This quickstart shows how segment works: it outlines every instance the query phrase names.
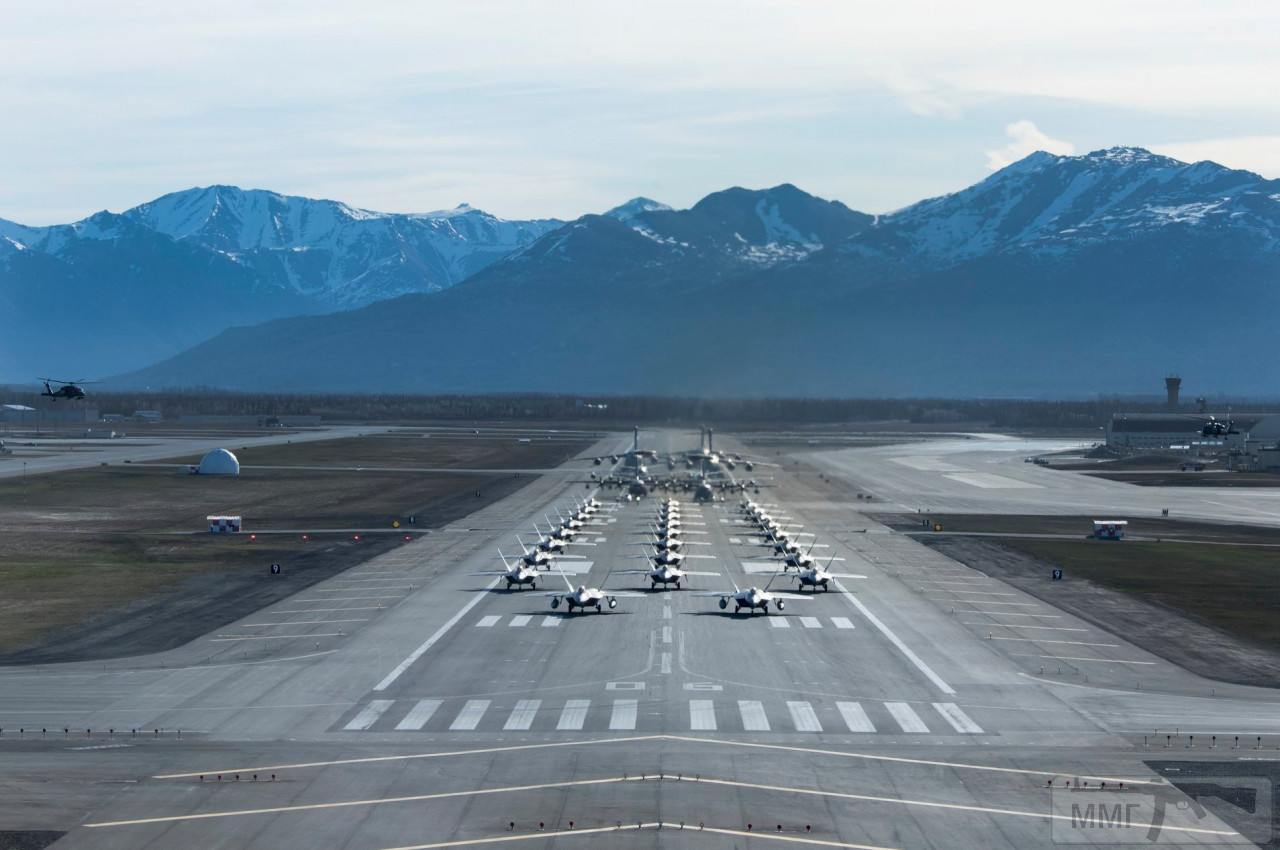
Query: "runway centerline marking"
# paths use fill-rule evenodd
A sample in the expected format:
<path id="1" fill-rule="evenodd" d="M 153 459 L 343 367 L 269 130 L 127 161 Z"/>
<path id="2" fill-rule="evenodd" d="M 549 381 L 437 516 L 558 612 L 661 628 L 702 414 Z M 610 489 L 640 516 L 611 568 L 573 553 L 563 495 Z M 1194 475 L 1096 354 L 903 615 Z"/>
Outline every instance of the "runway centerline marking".
<path id="1" fill-rule="evenodd" d="M 392 684 L 476 605 L 483 599 L 487 597 L 487 594 L 476 594 L 473 599 L 458 610 L 452 617 L 427 639 L 374 687 L 374 691 L 383 691 Z M 502 577 L 498 575 L 485 587 L 486 591 L 495 588 Z"/>

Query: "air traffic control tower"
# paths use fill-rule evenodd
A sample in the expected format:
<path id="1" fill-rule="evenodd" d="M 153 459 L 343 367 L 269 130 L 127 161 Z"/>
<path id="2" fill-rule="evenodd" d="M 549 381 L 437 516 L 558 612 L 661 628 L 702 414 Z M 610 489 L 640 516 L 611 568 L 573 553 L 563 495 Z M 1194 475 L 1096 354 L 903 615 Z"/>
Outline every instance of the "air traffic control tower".
<path id="1" fill-rule="evenodd" d="M 1167 406 L 1169 410 L 1177 410 L 1179 403 L 1179 397 L 1181 381 L 1180 377 L 1176 375 L 1170 375 L 1165 378 L 1165 383 L 1167 395 Z"/>

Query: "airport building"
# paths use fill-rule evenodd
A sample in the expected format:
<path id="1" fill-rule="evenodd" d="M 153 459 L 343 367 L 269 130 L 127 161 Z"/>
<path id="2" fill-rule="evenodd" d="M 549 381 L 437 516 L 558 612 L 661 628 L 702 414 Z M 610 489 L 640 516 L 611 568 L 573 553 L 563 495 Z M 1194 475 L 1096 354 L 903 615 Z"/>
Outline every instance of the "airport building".
<path id="1" fill-rule="evenodd" d="M 1113 415 L 1106 428 L 1106 445 L 1121 454 L 1152 452 L 1183 452 L 1193 455 L 1223 455 L 1230 468 L 1243 471 L 1280 470 L 1280 414 L 1249 414 L 1245 415 L 1213 414 L 1219 422 L 1232 423 L 1234 433 L 1213 437 L 1204 436 L 1201 431 L 1210 414 L 1133 413 Z"/>
<path id="2" fill-rule="evenodd" d="M 1227 437 L 1202 437 L 1202 430 L 1209 414 L 1151 413 L 1119 413 L 1113 415 L 1106 427 L 1106 443 L 1108 447 L 1125 453 L 1167 450 L 1191 452 L 1201 448 L 1222 449 Z M 1260 417 L 1254 415 L 1235 419 L 1235 429 L 1243 432 L 1253 426 Z M 1226 422 L 1228 417 L 1217 417 Z M 1237 440 L 1241 435 L 1230 435 Z"/>

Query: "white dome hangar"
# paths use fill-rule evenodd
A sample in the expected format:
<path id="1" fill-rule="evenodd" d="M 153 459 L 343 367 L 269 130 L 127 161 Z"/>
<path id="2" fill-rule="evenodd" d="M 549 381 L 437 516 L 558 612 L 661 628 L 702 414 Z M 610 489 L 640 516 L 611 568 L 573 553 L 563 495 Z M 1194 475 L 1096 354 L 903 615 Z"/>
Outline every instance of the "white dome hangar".
<path id="1" fill-rule="evenodd" d="M 197 469 L 198 474 L 213 475 L 238 475 L 240 471 L 240 463 L 234 454 L 226 449 L 219 448 L 209 451 L 202 459 Z"/>

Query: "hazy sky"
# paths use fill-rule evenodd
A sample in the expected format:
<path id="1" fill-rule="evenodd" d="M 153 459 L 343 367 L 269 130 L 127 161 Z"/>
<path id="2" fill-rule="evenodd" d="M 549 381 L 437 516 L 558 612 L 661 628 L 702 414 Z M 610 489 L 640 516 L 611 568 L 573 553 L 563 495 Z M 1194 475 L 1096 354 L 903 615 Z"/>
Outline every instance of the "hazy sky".
<path id="1" fill-rule="evenodd" d="M 789 182 L 871 213 L 963 187 L 1036 148 L 1077 153 L 1117 144 L 1141 145 L 1185 159 L 1208 158 L 1280 177 L 1280 4 L 1265 2 L 913 2 L 648 0 L 384 2 L 40 2 L 6 4 L 0 36 L 0 217 L 31 224 L 69 221 L 103 208 L 119 210 L 180 188 L 221 182 L 339 200 L 380 211 L 425 211 L 467 202 L 505 217 L 575 217 L 644 194 L 680 207 L 730 184 L 757 187 Z"/>

